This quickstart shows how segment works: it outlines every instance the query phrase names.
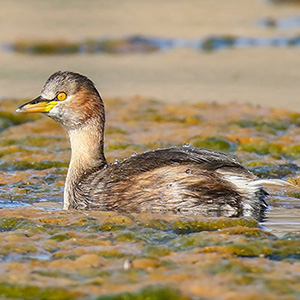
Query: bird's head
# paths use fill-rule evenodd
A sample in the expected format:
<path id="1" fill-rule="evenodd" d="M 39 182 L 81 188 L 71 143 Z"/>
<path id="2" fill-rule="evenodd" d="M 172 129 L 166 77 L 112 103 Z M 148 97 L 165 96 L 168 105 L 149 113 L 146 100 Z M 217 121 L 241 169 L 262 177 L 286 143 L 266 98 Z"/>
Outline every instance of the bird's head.
<path id="1" fill-rule="evenodd" d="M 92 118 L 101 118 L 104 123 L 104 106 L 99 93 L 90 79 L 80 74 L 67 71 L 63 72 L 58 71 L 49 77 L 44 86 L 40 95 L 36 98 L 20 106 L 17 110 L 17 112 L 24 113 L 43 113 L 52 118 L 68 130 L 76 129 L 84 125 L 89 120 Z"/>

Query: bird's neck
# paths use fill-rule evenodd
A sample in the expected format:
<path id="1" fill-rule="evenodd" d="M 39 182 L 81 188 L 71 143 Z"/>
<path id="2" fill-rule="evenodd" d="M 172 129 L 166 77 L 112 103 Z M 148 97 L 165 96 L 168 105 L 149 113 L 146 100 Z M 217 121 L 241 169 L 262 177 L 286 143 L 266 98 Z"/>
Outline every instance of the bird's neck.
<path id="1" fill-rule="evenodd" d="M 71 157 L 64 190 L 64 209 L 72 208 L 76 206 L 75 192 L 75 188 L 79 181 L 84 178 L 84 175 L 88 173 L 93 169 L 103 167 L 107 164 L 104 153 L 104 139 L 103 135 L 104 129 L 104 124 L 95 120 L 91 120 L 79 128 L 70 130 L 68 131 L 70 139 L 71 149 Z"/>

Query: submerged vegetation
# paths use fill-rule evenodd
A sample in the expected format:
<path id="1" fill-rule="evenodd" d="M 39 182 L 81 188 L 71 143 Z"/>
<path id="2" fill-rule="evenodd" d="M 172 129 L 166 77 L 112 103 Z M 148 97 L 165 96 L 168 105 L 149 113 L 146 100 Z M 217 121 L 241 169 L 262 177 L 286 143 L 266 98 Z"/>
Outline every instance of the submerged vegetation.
<path id="1" fill-rule="evenodd" d="M 91 212 L 65 211 L 49 212 L 28 208 L 28 209 L 0 210 L 0 236 L 1 240 L 0 267 L 5 272 L 0 272 L 0 296 L 12 299 L 94 299 L 189 299 L 213 297 L 227 300 L 230 294 L 241 299 L 247 299 L 244 289 L 252 289 L 251 297 L 271 297 L 275 295 L 287 296 L 296 299 L 298 295 L 300 278 L 297 269 L 300 265 L 300 235 L 294 232 L 279 238 L 259 228 L 258 224 L 253 220 L 219 218 L 211 219 L 190 217 L 179 220 L 175 216 L 142 214 L 136 215 L 122 215 L 112 212 Z"/>
<path id="2" fill-rule="evenodd" d="M 0 116 L 1 131 L 0 136 L 0 244 L 0 297 L 10 299 L 179 299 L 218 299 L 297 299 L 300 295 L 300 237 L 299 232 L 293 231 L 279 237 L 261 228 L 256 221 L 249 219 L 205 218 L 198 216 L 187 216 L 139 214 L 121 215 L 115 212 L 62 211 L 62 194 L 69 158 L 69 146 L 65 132 L 50 119 L 40 116 L 21 117 L 12 113 L 22 100 L 2 101 Z M 163 104 L 149 99 L 134 98 L 129 101 L 110 99 L 105 101 L 107 110 L 106 153 L 109 161 L 120 160 L 135 153 L 159 147 L 187 144 L 224 151 L 234 155 L 260 177 L 282 178 L 299 187 L 300 175 L 300 114 L 280 109 L 261 108 L 249 105 L 233 105 L 199 103 L 188 105 Z M 278 206 L 283 202 L 292 211 L 300 206 L 300 192 L 296 189 L 290 192 L 276 191 L 276 195 L 268 200 L 271 205 Z"/>

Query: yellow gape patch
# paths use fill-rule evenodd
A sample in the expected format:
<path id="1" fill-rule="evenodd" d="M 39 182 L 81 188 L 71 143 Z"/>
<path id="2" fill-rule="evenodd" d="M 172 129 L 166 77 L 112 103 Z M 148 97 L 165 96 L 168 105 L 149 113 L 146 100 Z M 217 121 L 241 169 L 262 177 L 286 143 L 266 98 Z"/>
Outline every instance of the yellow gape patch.
<path id="1" fill-rule="evenodd" d="M 49 112 L 57 103 L 57 101 L 52 101 L 48 103 L 47 104 L 45 107 L 44 112 Z"/>

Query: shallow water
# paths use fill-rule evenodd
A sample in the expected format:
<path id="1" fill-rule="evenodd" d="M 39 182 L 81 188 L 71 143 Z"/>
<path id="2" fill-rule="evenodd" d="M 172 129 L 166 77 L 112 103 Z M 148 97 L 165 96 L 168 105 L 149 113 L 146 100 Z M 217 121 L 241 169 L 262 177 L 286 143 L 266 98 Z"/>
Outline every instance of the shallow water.
<path id="1" fill-rule="evenodd" d="M 183 216 L 151 214 L 120 214 L 113 212 L 61 211 L 63 188 L 70 154 L 68 141 L 65 132 L 51 120 L 42 116 L 29 116 L 15 115 L 14 109 L 25 100 L 3 101 L 0 111 L 0 244 L 0 296 L 12 299 L 196 299 L 254 299 L 258 298 L 267 299 L 295 299 L 299 298 L 300 242 L 300 194 L 299 190 L 300 170 L 300 114 L 280 109 L 263 108 L 250 105 L 197 103 L 189 105 L 164 104 L 152 99 L 133 98 L 129 100 L 109 99 L 105 100 L 107 112 L 106 143 L 105 151 L 110 162 L 150 149 L 187 143 L 194 146 L 216 149 L 234 155 L 260 177 L 282 178 L 296 186 L 287 189 L 268 187 L 271 196 L 268 200 L 270 207 L 263 223 L 241 218 L 206 218 L 199 216 Z M 109 296 L 115 293 L 119 296 Z"/>
<path id="2" fill-rule="evenodd" d="M 272 222 L 272 230 L 282 231 L 274 227 L 276 222 L 279 227 L 291 225 L 291 230 L 299 230 L 299 223 L 294 220 L 289 220 L 300 207 L 299 179 L 300 169 L 299 161 L 300 157 L 299 135 L 300 115 L 293 112 L 256 107 L 249 105 L 235 105 L 235 111 L 231 112 L 231 105 L 206 104 L 202 103 L 192 104 L 183 108 L 179 105 L 168 105 L 152 100 L 135 98 L 131 101 L 107 100 L 108 108 L 108 118 L 106 130 L 106 151 L 109 161 L 118 161 L 127 156 L 153 148 L 184 144 L 224 151 L 236 156 L 241 161 L 253 172 L 262 178 L 276 178 L 288 180 L 295 187 L 283 188 L 267 188 L 271 196 L 268 200 L 270 207 L 267 213 L 265 226 Z M 61 206 L 64 182 L 67 171 L 69 156 L 69 146 L 66 134 L 61 128 L 50 119 L 37 115 L 30 116 L 18 115 L 11 112 L 21 101 L 3 101 L 3 107 L 0 113 L 1 146 L 0 161 L 1 207 L 10 208 L 34 205 L 47 210 L 48 203 L 53 203 L 58 210 Z"/>
<path id="3" fill-rule="evenodd" d="M 266 217 L 266 219 L 261 225 L 264 229 L 269 231 L 276 236 L 280 237 L 290 232 L 300 232 L 300 212 L 299 208 L 297 209 L 291 209 L 282 207 L 278 207 L 274 208 L 270 207 L 268 210 Z"/>
<path id="4" fill-rule="evenodd" d="M 213 35 L 194 39 L 178 38 L 169 38 L 150 36 L 134 35 L 126 37 L 104 37 L 97 40 L 88 40 L 80 42 L 63 41 L 59 40 L 55 41 L 42 41 L 20 40 L 12 44 L 0 45 L 3 50 L 25 53 L 36 55 L 45 54 L 72 54 L 79 53 L 83 54 L 90 53 L 112 53 L 116 54 L 121 53 L 146 53 L 158 51 L 165 51 L 178 48 L 186 48 L 193 49 L 197 51 L 215 51 L 224 49 L 237 48 L 270 47 L 300 47 L 300 38 L 298 35 L 291 37 L 284 36 L 260 37 L 250 37 L 231 35 Z M 290 23 L 296 26 L 299 19 L 289 21 L 281 20 L 265 19 L 260 22 L 262 26 L 271 27 L 271 26 L 280 28 L 286 26 Z"/>
<path id="5" fill-rule="evenodd" d="M 272 28 L 274 28 L 282 30 L 297 28 L 299 28 L 300 26 L 300 16 L 288 16 L 290 17 L 280 18 L 282 19 L 266 18 L 262 19 L 259 23 L 261 25 L 265 27 Z"/>
<path id="6" fill-rule="evenodd" d="M 196 299 L 253 299 L 259 297 L 263 299 L 295 299 L 299 296 L 300 240 L 299 232 L 291 232 L 279 239 L 270 233 L 259 228 L 256 222 L 252 220 L 217 218 L 177 218 L 173 216 L 144 214 L 121 215 L 111 212 L 45 211 L 32 208 L 12 209 L 0 209 L 0 238 L 1 242 L 0 259 L 0 296 L 12 299 Z"/>

